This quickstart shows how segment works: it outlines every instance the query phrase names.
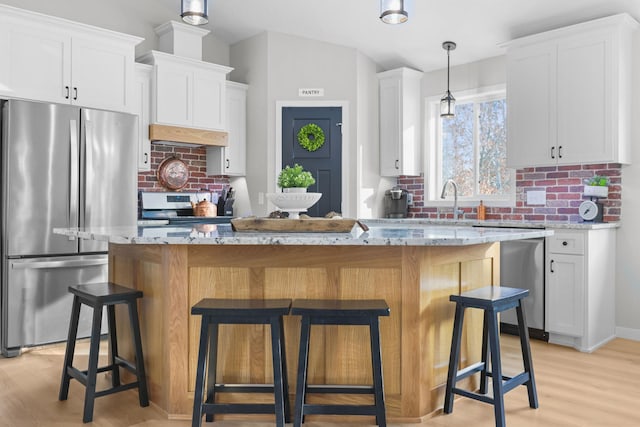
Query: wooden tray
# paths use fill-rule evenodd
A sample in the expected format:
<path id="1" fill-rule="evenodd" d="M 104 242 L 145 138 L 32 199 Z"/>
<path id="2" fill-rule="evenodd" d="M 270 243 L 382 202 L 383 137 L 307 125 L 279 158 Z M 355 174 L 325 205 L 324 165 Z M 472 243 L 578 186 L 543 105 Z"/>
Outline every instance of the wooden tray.
<path id="1" fill-rule="evenodd" d="M 245 231 L 289 232 L 314 232 L 318 233 L 327 232 L 332 232 L 336 233 L 345 232 L 351 232 L 354 226 L 357 222 L 365 231 L 369 228 L 355 219 L 335 219 L 319 218 L 297 219 L 273 218 L 265 218 L 250 217 L 246 218 L 235 218 L 231 220 L 233 230 L 238 232 Z"/>

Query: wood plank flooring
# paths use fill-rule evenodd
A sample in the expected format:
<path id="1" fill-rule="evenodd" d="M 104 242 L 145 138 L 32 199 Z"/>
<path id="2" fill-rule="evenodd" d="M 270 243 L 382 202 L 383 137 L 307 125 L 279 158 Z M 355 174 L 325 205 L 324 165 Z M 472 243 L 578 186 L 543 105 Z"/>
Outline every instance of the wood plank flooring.
<path id="1" fill-rule="evenodd" d="M 572 349 L 532 340 L 532 351 L 540 404 L 540 409 L 534 410 L 528 407 L 526 388 L 520 386 L 506 395 L 505 400 L 507 425 L 519 427 L 545 426 L 580 427 L 629 427 L 640 426 L 640 342 L 616 339 L 589 355 Z M 0 358 L 0 427 L 55 426 L 81 426 L 84 387 L 72 379 L 68 401 L 62 403 L 57 400 L 64 350 L 64 345 L 56 345 L 26 351 L 21 357 L 10 359 Z M 168 421 L 160 410 L 151 406 L 147 408 L 138 407 L 137 391 L 129 391 L 96 399 L 93 427 L 190 427 L 190 421 Z M 437 427 L 494 427 L 493 408 L 489 405 L 467 399 L 461 398 L 455 401 L 453 414 L 447 415 L 438 414 L 420 424 L 389 424 L 394 427 L 430 426 Z M 508 375 L 522 368 L 517 338 L 503 335 L 503 364 Z M 207 425 L 213 427 L 271 427 L 275 423 L 238 421 L 222 421 Z M 88 352 L 86 342 L 80 342 L 76 351 L 76 365 L 82 366 Z M 304 425 L 311 427 L 333 427 L 346 424 L 311 422 Z M 356 418 L 351 426 L 371 425 Z M 100 382 L 106 385 L 106 379 L 101 374 Z"/>

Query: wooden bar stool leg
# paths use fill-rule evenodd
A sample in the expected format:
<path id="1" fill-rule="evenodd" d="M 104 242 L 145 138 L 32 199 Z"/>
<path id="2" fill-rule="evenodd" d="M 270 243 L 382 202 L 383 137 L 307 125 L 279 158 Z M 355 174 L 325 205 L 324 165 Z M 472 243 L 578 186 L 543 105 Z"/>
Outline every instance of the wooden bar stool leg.
<path id="1" fill-rule="evenodd" d="M 305 398 L 307 379 L 308 355 L 309 349 L 310 327 L 310 318 L 307 316 L 302 316 L 301 323 L 301 333 L 298 366 L 297 386 L 296 387 L 295 406 L 294 427 L 301 427 L 303 422 L 304 414 L 303 408 L 305 403 Z"/>
<path id="2" fill-rule="evenodd" d="M 67 342 L 60 389 L 59 394 L 59 400 L 67 400 L 70 381 L 71 377 L 68 373 L 68 369 L 72 366 L 75 349 L 76 340 L 81 304 L 78 297 L 74 295 Z"/>
<path id="3" fill-rule="evenodd" d="M 489 314 L 485 309 L 484 314 L 482 344 L 482 350 L 481 361 L 483 364 L 483 368 L 481 372 L 479 392 L 482 394 L 487 394 L 487 374 L 489 367 L 489 357 L 488 334 L 488 324 L 489 326 L 488 315 Z"/>
<path id="4" fill-rule="evenodd" d="M 452 340 L 450 358 L 449 362 L 447 382 L 445 392 L 445 396 L 444 413 L 451 413 L 453 409 L 453 387 L 455 386 L 458 368 L 460 349 L 461 345 L 462 331 L 464 312 L 464 308 L 461 304 L 457 303 L 455 313 Z"/>
<path id="5" fill-rule="evenodd" d="M 489 323 L 488 327 L 489 331 L 489 343 L 491 358 L 494 410 L 496 427 L 506 427 L 504 409 L 504 399 L 502 373 L 500 345 L 499 340 L 499 328 L 497 318 L 497 314 L 494 309 L 487 309 Z"/>
<path id="6" fill-rule="evenodd" d="M 129 308 L 129 314 L 135 349 L 136 365 L 136 369 L 138 384 L 139 400 L 140 406 L 145 407 L 149 406 L 148 391 L 147 386 L 146 377 L 140 331 L 139 321 L 137 307 L 137 302 L 134 300 L 129 302 L 128 306 Z"/>
<path id="7" fill-rule="evenodd" d="M 107 315 L 109 334 L 110 358 L 110 362 L 112 369 L 112 386 L 115 387 L 119 386 L 121 384 L 119 372 L 119 367 L 116 361 L 116 357 L 119 355 L 118 351 L 117 336 L 115 316 L 115 305 L 107 305 Z"/>
<path id="8" fill-rule="evenodd" d="M 209 340 L 209 316 L 202 316 L 200 332 L 197 366 L 195 391 L 194 394 L 194 405 L 192 419 L 192 427 L 201 427 L 202 423 L 202 409 L 204 385 L 205 380 L 204 375 L 206 367 L 207 351 L 207 347 Z"/>
<path id="9" fill-rule="evenodd" d="M 210 323 L 208 331 L 209 337 L 208 346 L 208 352 L 207 373 L 205 382 L 206 388 L 206 403 L 215 403 L 215 390 L 216 378 L 217 360 L 218 338 L 218 333 L 219 327 L 218 323 Z M 206 414 L 205 417 L 206 422 L 212 422 L 214 419 L 214 414 Z"/>
<path id="10" fill-rule="evenodd" d="M 272 358 L 273 372 L 275 408 L 276 422 L 276 427 L 284 427 L 285 423 L 285 407 L 284 400 L 289 398 L 284 395 L 284 391 L 282 365 L 282 338 L 280 334 L 280 327 L 279 316 L 275 316 L 270 318 L 271 332 Z"/>
<path id="11" fill-rule="evenodd" d="M 538 400 L 534 374 L 529 340 L 529 336 L 522 299 L 516 308 L 518 320 L 520 341 L 521 345 L 523 359 L 524 371 L 529 373 L 529 381 L 526 383 L 528 394 L 530 408 L 539 408 Z"/>
<path id="12" fill-rule="evenodd" d="M 381 356 L 380 337 L 379 318 L 375 317 L 370 319 L 370 337 L 372 360 L 374 392 L 376 411 L 376 423 L 381 427 L 386 427 L 386 414 L 384 396 L 384 391 L 382 365 Z"/>
<path id="13" fill-rule="evenodd" d="M 94 307 L 93 312 L 92 328 L 90 342 L 90 348 L 87 373 L 83 417 L 83 422 L 87 423 L 92 421 L 93 415 L 95 395 L 99 352 L 103 305 L 99 304 Z"/>

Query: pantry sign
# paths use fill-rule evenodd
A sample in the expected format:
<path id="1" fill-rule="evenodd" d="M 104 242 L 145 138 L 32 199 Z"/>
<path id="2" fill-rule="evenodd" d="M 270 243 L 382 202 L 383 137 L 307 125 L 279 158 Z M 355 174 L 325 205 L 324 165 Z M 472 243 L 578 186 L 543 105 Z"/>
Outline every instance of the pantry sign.
<path id="1" fill-rule="evenodd" d="M 323 97 L 324 95 L 324 88 L 299 88 L 299 97 Z"/>

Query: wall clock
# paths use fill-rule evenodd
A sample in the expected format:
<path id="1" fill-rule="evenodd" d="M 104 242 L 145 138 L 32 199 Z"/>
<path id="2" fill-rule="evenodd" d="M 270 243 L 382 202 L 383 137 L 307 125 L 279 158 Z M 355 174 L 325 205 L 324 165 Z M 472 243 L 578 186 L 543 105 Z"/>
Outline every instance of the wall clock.
<path id="1" fill-rule="evenodd" d="M 183 161 L 175 157 L 168 157 L 159 166 L 157 175 L 159 183 L 164 187 L 173 190 L 178 190 L 183 188 L 188 184 L 189 174 L 188 165 Z"/>

